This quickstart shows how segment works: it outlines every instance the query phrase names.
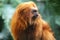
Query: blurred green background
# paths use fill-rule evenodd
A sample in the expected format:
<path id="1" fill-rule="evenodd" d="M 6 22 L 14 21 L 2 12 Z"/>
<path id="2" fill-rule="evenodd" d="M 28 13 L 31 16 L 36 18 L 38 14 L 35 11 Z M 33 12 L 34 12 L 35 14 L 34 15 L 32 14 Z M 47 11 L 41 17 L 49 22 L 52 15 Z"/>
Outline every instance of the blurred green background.
<path id="1" fill-rule="evenodd" d="M 56 39 L 56 40 L 60 40 L 60 0 L 0 0 L 0 40 L 13 40 L 13 39 L 10 32 L 10 21 L 15 10 L 17 5 L 23 2 L 32 1 L 33 1 L 37 4 L 39 11 L 43 18 L 43 19 L 49 23 L 51 27 L 54 32 Z"/>

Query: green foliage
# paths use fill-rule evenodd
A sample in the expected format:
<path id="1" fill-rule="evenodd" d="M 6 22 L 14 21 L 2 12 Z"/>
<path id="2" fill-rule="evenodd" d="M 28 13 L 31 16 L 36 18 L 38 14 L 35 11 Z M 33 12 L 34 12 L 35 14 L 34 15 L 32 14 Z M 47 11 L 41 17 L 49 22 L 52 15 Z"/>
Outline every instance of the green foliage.
<path id="1" fill-rule="evenodd" d="M 4 23 L 4 19 L 3 21 L 2 16 L 0 16 L 0 33 L 2 31 Z"/>
<path id="2" fill-rule="evenodd" d="M 60 0 L 49 0 L 48 3 L 50 5 L 48 5 L 51 10 L 53 10 L 54 14 L 53 12 L 53 15 L 60 15 Z"/>
<path id="3" fill-rule="evenodd" d="M 3 7 L 3 2 L 4 1 L 0 0 L 0 8 Z"/>

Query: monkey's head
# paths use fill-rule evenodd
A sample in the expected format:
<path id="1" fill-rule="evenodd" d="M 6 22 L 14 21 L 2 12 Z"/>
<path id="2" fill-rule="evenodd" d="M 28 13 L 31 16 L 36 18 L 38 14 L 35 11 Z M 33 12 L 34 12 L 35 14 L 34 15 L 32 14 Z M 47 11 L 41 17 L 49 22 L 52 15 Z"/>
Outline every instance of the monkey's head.
<path id="1" fill-rule="evenodd" d="M 39 16 L 38 10 L 36 4 L 33 2 L 26 2 L 21 4 L 17 7 L 17 9 L 19 18 L 26 21 L 27 23 L 32 24 Z"/>

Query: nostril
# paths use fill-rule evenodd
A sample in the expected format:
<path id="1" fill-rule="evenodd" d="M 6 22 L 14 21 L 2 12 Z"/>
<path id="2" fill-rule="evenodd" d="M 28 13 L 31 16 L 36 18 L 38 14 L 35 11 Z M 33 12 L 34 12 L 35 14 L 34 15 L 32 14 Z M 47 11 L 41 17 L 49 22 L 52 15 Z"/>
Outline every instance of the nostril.
<path id="1" fill-rule="evenodd" d="M 33 16 L 32 19 L 34 20 L 39 16 L 37 14 Z"/>
<path id="2" fill-rule="evenodd" d="M 35 17 L 39 16 L 37 15 L 39 14 L 35 14 Z"/>
<path id="3" fill-rule="evenodd" d="M 37 14 L 36 17 L 38 16 Z"/>

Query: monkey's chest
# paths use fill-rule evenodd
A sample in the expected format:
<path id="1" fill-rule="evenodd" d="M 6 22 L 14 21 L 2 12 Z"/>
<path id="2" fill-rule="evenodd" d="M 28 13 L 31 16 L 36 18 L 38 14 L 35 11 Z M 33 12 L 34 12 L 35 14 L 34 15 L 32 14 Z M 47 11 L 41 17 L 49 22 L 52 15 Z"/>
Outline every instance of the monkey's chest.
<path id="1" fill-rule="evenodd" d="M 40 40 L 40 37 L 38 36 L 36 36 L 36 30 L 34 25 L 30 25 L 32 26 L 28 26 L 28 27 L 25 31 L 25 36 L 26 40 Z"/>

